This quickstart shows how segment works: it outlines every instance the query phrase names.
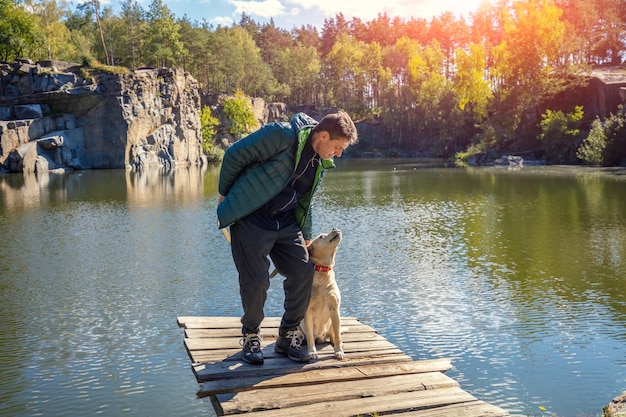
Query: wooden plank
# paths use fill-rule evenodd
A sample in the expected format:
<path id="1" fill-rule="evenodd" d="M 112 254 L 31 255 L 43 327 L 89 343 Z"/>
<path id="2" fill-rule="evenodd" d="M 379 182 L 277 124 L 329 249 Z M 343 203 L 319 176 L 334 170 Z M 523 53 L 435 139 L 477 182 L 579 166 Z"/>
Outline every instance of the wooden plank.
<path id="1" fill-rule="evenodd" d="M 192 358 L 192 362 L 205 362 L 205 359 L 195 360 L 196 357 L 206 355 L 210 356 L 214 355 L 218 356 L 224 353 L 228 353 L 226 356 L 231 360 L 237 360 L 241 359 L 236 354 L 241 352 L 241 344 L 225 345 L 217 349 L 212 349 L 211 346 L 203 345 L 196 342 L 192 342 L 186 346 Z M 365 354 L 369 352 L 376 354 L 380 350 L 389 351 L 395 351 L 402 353 L 401 349 L 386 341 L 382 340 L 371 342 L 351 342 L 343 344 L 343 350 L 347 353 L 357 353 L 361 352 Z M 269 358 L 275 356 L 274 343 L 269 344 L 262 343 L 262 350 L 264 357 Z M 334 352 L 334 349 L 330 343 L 316 345 L 318 353 L 330 352 Z"/>
<path id="2" fill-rule="evenodd" d="M 205 328 L 209 329 L 230 328 L 241 329 L 242 326 L 239 317 L 197 316 L 181 316 L 177 318 L 178 326 L 184 328 L 193 328 L 198 329 Z M 266 317 L 262 322 L 261 329 L 279 328 L 281 317 Z M 363 324 L 357 318 L 351 317 L 341 317 L 342 326 L 362 326 Z"/>
<path id="3" fill-rule="evenodd" d="M 333 381 L 338 382 L 405 374 L 417 374 L 433 372 L 442 373 L 452 368 L 450 359 L 439 359 L 416 362 L 406 362 L 387 364 L 380 364 L 338 368 L 327 368 L 309 371 L 305 373 L 296 373 L 260 378 L 249 377 L 244 375 L 239 378 L 209 381 L 202 384 L 198 393 L 198 397 L 204 397 L 219 394 L 257 389 L 294 386 L 305 384 L 316 384 Z"/>
<path id="4" fill-rule="evenodd" d="M 243 362 L 220 362 L 212 364 L 197 364 L 192 367 L 198 381 L 199 382 L 229 378 L 235 378 L 248 375 L 256 377 L 263 377 L 318 369 L 377 364 L 392 363 L 407 361 L 411 361 L 411 358 L 403 354 L 392 354 L 390 355 L 385 355 L 366 357 L 360 356 L 353 359 L 339 361 L 334 359 L 324 360 L 320 360 L 303 364 L 296 363 L 284 357 L 278 358 L 271 360 L 266 360 L 263 366 L 259 366 L 249 365 Z"/>
<path id="5" fill-rule="evenodd" d="M 184 341 L 186 348 L 191 351 L 198 350 L 215 350 L 224 349 L 241 348 L 240 338 L 220 338 L 212 339 L 208 338 L 194 339 L 185 338 Z M 397 347 L 382 337 L 378 339 L 350 341 L 344 341 L 344 350 L 361 351 L 387 349 Z M 263 349 L 271 345 L 273 350 L 275 340 L 271 340 L 263 339 L 261 345 Z"/>
<path id="6" fill-rule="evenodd" d="M 182 316 L 177 318 L 177 320 L 179 327 L 188 328 L 237 328 L 241 329 L 241 322 L 239 317 L 229 317 L 207 316 Z M 265 327 L 278 327 L 280 323 L 280 318 L 276 317 L 268 317 L 263 320 L 262 325 Z"/>
<path id="7" fill-rule="evenodd" d="M 302 406 L 250 412 L 246 417 L 317 417 L 321 416 L 350 417 L 357 415 L 366 415 L 378 413 L 397 412 L 446 406 L 445 405 L 477 402 L 476 398 L 458 387 L 453 387 L 434 390 L 407 392 L 382 396 L 375 396 L 339 401 L 318 402 Z M 441 417 L 449 417 L 451 416 L 442 414 Z"/>
<path id="8" fill-rule="evenodd" d="M 184 338 L 185 347 L 191 352 L 198 351 L 217 351 L 227 349 L 242 349 L 242 338 L 217 338 L 213 339 L 207 338 L 196 339 L 190 338 Z M 344 350 L 358 351 L 377 350 L 381 349 L 398 348 L 393 344 L 381 337 L 368 337 L 364 338 L 352 337 L 348 337 L 343 342 Z M 261 340 L 261 349 L 273 350 L 276 340 L 265 338 Z M 319 350 L 332 345 L 329 342 L 315 344 Z"/>
<path id="9" fill-rule="evenodd" d="M 238 340 L 242 338 L 241 329 L 227 328 L 218 329 L 194 328 L 187 328 L 185 331 L 185 337 L 190 339 L 211 338 L 232 338 Z M 370 327 L 362 325 L 364 326 L 341 326 L 341 332 L 345 341 L 356 340 L 379 339 L 385 339 L 380 334 Z M 262 340 L 275 340 L 277 336 L 277 328 L 275 330 L 269 333 L 265 331 L 262 335 Z"/>
<path id="10" fill-rule="evenodd" d="M 308 385 L 305 390 L 300 386 L 289 386 L 240 392 L 228 401 L 222 404 L 222 410 L 226 415 L 263 409 L 272 409 L 296 407 L 322 402 L 335 402 L 374 396 L 386 396 L 405 392 L 424 391 L 426 385 L 442 388 L 447 388 L 459 386 L 454 380 L 438 372 L 429 373 L 398 375 L 370 379 L 320 383 Z M 307 377 L 307 373 L 298 375 Z"/>
<path id="11" fill-rule="evenodd" d="M 223 343 L 219 341 L 215 342 L 208 339 L 201 339 L 202 341 L 191 339 L 185 339 L 185 345 L 192 361 L 197 363 L 206 362 L 229 361 L 237 361 L 241 360 L 240 354 L 242 346 L 238 343 L 234 344 Z M 398 354 L 404 354 L 401 350 L 389 342 L 383 339 L 369 342 L 347 342 L 343 344 L 343 349 L 348 360 L 357 356 L 377 355 L 394 352 Z M 317 345 L 318 353 L 321 359 L 328 355 L 334 357 L 334 349 L 329 343 Z M 274 342 L 268 344 L 264 341 L 262 345 L 263 354 L 266 359 L 280 356 L 274 352 Z"/>
<path id="12" fill-rule="evenodd" d="M 220 336 L 216 335 L 208 337 L 206 335 L 207 330 L 191 330 L 187 329 L 184 341 L 188 349 L 193 350 L 224 349 L 241 347 L 242 337 L 240 334 L 236 336 Z M 359 333 L 342 333 L 342 340 L 344 344 L 363 342 L 382 342 L 390 344 L 385 338 L 377 333 L 371 332 L 363 332 Z M 275 343 L 277 337 L 272 335 L 268 336 L 266 335 L 261 338 L 262 347 Z M 323 345 L 326 343 L 319 343 L 316 345 Z M 199 338 L 198 332 L 202 332 Z"/>
<path id="13" fill-rule="evenodd" d="M 511 415 L 504 410 L 496 406 L 480 401 L 473 402 L 447 405 L 431 409 L 426 409 L 399 413 L 385 414 L 385 417 L 393 416 L 398 417 L 448 417 L 452 416 L 473 417 L 508 417 Z"/>
<path id="14" fill-rule="evenodd" d="M 190 356 L 194 366 L 211 366 L 218 362 L 229 362 L 232 366 L 234 362 L 241 362 L 241 348 L 237 349 L 213 351 L 194 351 Z M 397 355 L 399 361 L 410 360 L 400 349 L 395 348 L 374 350 L 365 353 L 361 351 L 347 352 L 344 361 L 334 363 L 333 366 L 338 367 L 355 365 L 349 360 L 357 360 L 364 357 L 370 358 L 385 357 L 393 355 Z M 319 357 L 318 361 L 335 360 L 334 351 L 330 345 L 317 350 Z M 278 358 L 284 360 L 285 357 L 274 352 L 273 347 L 269 347 L 263 351 L 266 365 L 270 361 Z M 246 367 L 251 365 L 244 364 Z"/>

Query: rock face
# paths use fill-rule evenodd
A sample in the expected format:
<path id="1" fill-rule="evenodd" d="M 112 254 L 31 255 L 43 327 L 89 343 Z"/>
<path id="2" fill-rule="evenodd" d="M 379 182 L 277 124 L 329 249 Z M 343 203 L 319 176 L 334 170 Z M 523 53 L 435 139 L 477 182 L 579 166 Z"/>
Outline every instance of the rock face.
<path id="1" fill-rule="evenodd" d="M 180 165 L 202 165 L 205 160 L 202 152 L 200 122 L 200 96 L 196 79 L 180 70 L 167 68 L 139 70 L 127 74 L 95 73 L 75 65 L 59 62 L 34 63 L 25 60 L 15 63 L 0 63 L 0 167 L 9 172 L 40 172 L 61 169 L 82 169 L 123 168 L 137 170 L 152 166 L 168 168 Z"/>

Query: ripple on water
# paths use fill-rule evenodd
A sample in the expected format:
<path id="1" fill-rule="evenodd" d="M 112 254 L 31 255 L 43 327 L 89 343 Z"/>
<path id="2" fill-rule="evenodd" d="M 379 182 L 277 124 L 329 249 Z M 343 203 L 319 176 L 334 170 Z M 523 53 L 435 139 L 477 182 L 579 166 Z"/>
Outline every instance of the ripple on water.
<path id="1" fill-rule="evenodd" d="M 357 317 L 416 359 L 451 357 L 454 368 L 447 373 L 474 395 L 520 416 L 537 415 L 539 405 L 560 416 L 594 415 L 626 382 L 625 283 L 624 205 L 618 199 L 624 189 L 612 188 L 603 196 L 602 186 L 586 188 L 521 179 L 513 184 L 493 171 L 425 170 L 376 175 L 368 172 L 349 173 L 346 181 L 326 181 L 316 201 L 315 228 L 321 233 L 338 226 L 345 233 L 337 256 L 336 274 L 342 293 L 342 315 Z M 214 224 L 214 197 L 197 200 L 168 196 L 166 186 L 144 199 L 127 183 L 128 199 L 120 198 L 120 188 L 111 200 L 99 193 L 84 199 L 69 188 L 49 203 L 32 200 L 27 209 L 0 213 L 0 309 L 2 366 L 0 370 L 0 410 L 11 415 L 152 415 L 175 414 L 182 417 L 205 414 L 212 406 L 195 398 L 197 387 L 174 318 L 184 315 L 241 315 L 236 274 L 228 246 Z M 282 287 L 280 279 L 273 280 L 266 315 L 282 315 Z"/>

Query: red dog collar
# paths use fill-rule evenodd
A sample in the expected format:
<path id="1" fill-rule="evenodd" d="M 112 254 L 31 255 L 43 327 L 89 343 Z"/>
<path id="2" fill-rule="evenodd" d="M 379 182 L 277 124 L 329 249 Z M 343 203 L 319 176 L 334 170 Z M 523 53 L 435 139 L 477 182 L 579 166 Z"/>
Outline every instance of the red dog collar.
<path id="1" fill-rule="evenodd" d="M 315 265 L 315 271 L 318 272 L 328 272 L 332 270 L 332 267 L 330 266 L 323 266 Z"/>

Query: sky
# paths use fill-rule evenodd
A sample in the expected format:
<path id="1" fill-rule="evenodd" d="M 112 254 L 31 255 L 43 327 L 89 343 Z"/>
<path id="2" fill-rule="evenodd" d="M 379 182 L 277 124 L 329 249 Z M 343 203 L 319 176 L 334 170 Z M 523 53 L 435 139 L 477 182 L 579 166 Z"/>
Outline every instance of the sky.
<path id="1" fill-rule="evenodd" d="M 450 11 L 457 16 L 468 16 L 469 12 L 476 12 L 480 0 L 162 0 L 178 19 L 185 15 L 193 21 L 210 23 L 214 25 L 229 26 L 240 21 L 243 12 L 259 23 L 267 23 L 272 19 L 277 27 L 288 30 L 310 24 L 321 30 L 325 18 L 334 18 L 340 11 L 348 21 L 356 16 L 365 22 L 375 19 L 378 14 L 386 13 L 391 18 L 398 16 L 408 21 L 411 17 L 430 19 L 446 11 Z M 101 4 L 110 4 L 115 10 L 119 10 L 120 0 L 101 1 Z M 151 0 L 138 0 L 143 9 L 147 10 Z"/>

